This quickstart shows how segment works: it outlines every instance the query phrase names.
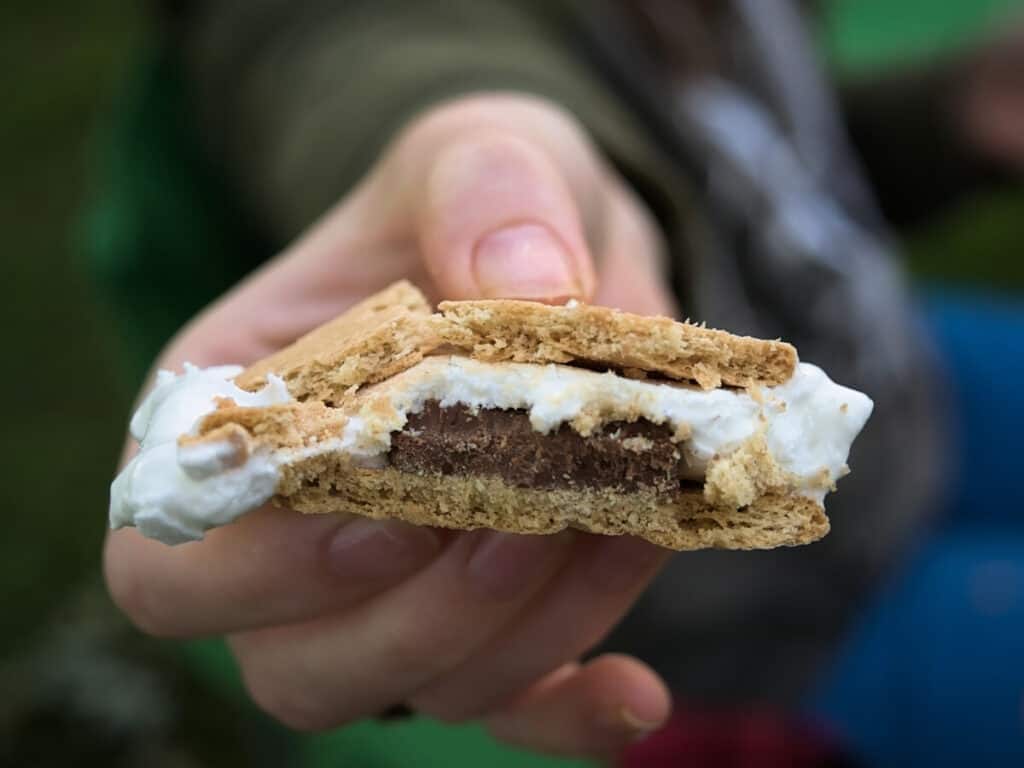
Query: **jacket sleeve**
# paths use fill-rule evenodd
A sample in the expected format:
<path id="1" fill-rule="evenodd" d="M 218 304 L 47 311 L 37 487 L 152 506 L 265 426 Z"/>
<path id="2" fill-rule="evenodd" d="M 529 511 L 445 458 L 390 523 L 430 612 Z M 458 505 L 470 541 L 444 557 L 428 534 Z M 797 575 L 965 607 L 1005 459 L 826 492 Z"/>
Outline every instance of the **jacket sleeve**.
<path id="1" fill-rule="evenodd" d="M 611 159 L 641 187 L 672 194 L 677 185 L 663 177 L 665 165 L 627 108 L 590 68 L 574 43 L 572 17 L 565 2 L 484 0 L 352 0 L 348 2 L 273 0 L 215 0 L 178 13 L 171 20 L 191 83 L 203 134 L 244 202 L 284 243 L 298 234 L 363 176 L 395 133 L 417 113 L 444 100 L 473 92 L 496 90 L 522 91 L 554 101 L 574 114 Z"/>

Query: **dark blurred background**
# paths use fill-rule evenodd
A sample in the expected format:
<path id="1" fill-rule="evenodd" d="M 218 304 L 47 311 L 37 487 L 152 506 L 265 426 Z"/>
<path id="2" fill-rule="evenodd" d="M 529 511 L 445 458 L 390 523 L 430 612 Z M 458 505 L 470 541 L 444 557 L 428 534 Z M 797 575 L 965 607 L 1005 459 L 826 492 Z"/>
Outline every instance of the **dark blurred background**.
<path id="1" fill-rule="evenodd" d="M 113 463 L 131 384 L 119 374 L 115 342 L 117 331 L 98 312 L 76 262 L 76 217 L 88 192 L 94 139 L 143 35 L 144 23 L 138 3 L 106 0 L 85 4 L 47 1 L 5 3 L 0 11 L 3 107 L 0 122 L 0 227 L 5 234 L 3 323 L 6 357 L 3 398 L 12 404 L 3 428 L 3 508 L 9 512 L 0 565 L 4 603 L 16 618 L 17 631 L 0 636 L 0 652 L 7 654 L 25 647 L 31 631 L 57 606 L 75 581 L 95 571 L 97 552 L 103 533 L 97 517 Z"/>
<path id="2" fill-rule="evenodd" d="M 4 375 L 0 380 L 6 409 L 0 460 L 4 475 L 0 491 L 6 526 L 0 541 L 0 592 L 7 630 L 0 635 L 0 765 L 82 764 L 90 756 L 118 765 L 246 765 L 257 743 L 265 761 L 280 746 L 282 735 L 254 718 L 244 705 L 186 674 L 179 646 L 140 639 L 124 627 L 104 596 L 97 565 L 105 528 L 107 490 L 137 380 L 124 358 L 127 333 L 100 312 L 81 262 L 82 211 L 94 194 L 110 119 L 151 34 L 144 4 L 122 0 L 75 2 L 14 0 L 0 4 L 0 230 L 4 237 Z M 950 711 L 962 710 L 960 737 L 1004 740 L 1007 754 L 1024 755 L 1024 688 L 999 692 L 992 660 L 1005 661 L 1019 681 L 1024 633 L 1024 549 L 1019 528 L 1021 508 L 982 511 L 917 558 L 872 611 L 830 680 L 809 707 L 847 731 L 863 753 L 887 763 L 911 761 L 921 752 L 892 753 L 891 729 L 904 728 L 905 740 L 925 738 Z M 1024 193 L 1011 186 L 964 199 L 941 216 L 902 234 L 932 332 L 953 351 L 952 363 L 987 365 L 985 355 L 1000 355 L 1020 366 L 1024 336 L 1020 299 L 1024 281 Z M 849 79 L 946 54 L 982 36 L 1006 9 L 1023 5 L 1012 0 L 913 0 L 836 0 L 827 4 L 820 39 L 838 77 Z M 1022 464 L 1017 447 L 1013 457 L 983 454 L 974 460 L 1006 463 L 1011 500 Z M 943 648 L 919 648 L 907 639 L 932 631 L 959 639 Z M 971 329 L 978 318 L 1000 331 L 987 347 L 975 344 Z M 974 658 L 980 636 L 999 636 L 988 661 Z M 982 445 L 988 434 L 981 422 L 964 423 L 963 429 Z M 995 396 L 1011 399 L 1017 383 L 1004 382 Z"/>

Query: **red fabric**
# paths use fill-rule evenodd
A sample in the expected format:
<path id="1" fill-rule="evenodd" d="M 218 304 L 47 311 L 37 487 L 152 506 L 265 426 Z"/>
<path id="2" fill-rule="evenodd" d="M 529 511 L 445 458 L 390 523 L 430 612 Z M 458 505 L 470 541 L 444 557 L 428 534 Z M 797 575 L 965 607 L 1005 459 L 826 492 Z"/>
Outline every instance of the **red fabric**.
<path id="1" fill-rule="evenodd" d="M 626 750 L 618 764 L 623 768 L 772 768 L 779 766 L 798 768 L 849 765 L 836 741 L 822 729 L 788 719 L 771 712 L 708 712 L 678 708 L 664 727 Z"/>

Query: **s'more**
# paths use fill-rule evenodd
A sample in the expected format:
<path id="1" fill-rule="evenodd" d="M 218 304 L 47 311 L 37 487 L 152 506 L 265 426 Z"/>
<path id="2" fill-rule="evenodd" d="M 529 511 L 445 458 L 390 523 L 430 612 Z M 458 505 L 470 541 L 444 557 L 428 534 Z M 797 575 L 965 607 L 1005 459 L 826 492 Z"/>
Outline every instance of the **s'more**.
<path id="1" fill-rule="evenodd" d="M 513 300 L 448 301 L 433 309 L 416 287 L 402 281 L 367 299 L 283 350 L 250 366 L 185 367 L 182 373 L 163 371 L 130 422 L 139 451 L 112 483 L 110 526 L 135 526 L 142 534 L 172 544 L 190 541 L 268 502 L 302 513 L 359 515 L 455 529 L 485 528 L 527 534 L 548 534 L 570 527 L 596 534 L 638 536 L 669 549 L 762 549 L 813 542 L 829 532 L 823 501 L 844 474 L 851 444 L 871 414 L 870 398 L 833 382 L 786 342 L 745 337 L 663 317 L 649 317 L 573 302 L 560 306 Z"/>

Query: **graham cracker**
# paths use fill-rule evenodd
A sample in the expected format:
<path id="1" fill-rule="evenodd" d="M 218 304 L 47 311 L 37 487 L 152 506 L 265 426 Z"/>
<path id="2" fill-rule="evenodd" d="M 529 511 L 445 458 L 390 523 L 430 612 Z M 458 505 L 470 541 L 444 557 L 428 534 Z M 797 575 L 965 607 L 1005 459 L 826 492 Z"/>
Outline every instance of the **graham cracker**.
<path id="1" fill-rule="evenodd" d="M 216 441 L 219 430 L 232 427 L 244 430 L 255 443 L 270 450 L 301 448 L 323 441 L 337 438 L 341 433 L 348 418 L 341 410 L 329 407 L 318 401 L 303 403 L 290 403 L 259 407 L 240 407 L 232 403 L 226 404 L 202 418 L 197 426 L 195 435 L 180 438 L 178 443 L 182 445 Z"/>
<path id="2" fill-rule="evenodd" d="M 376 519 L 393 518 L 420 525 L 467 530 L 485 528 L 523 534 L 548 534 L 571 528 L 604 535 L 634 535 L 672 550 L 721 549 L 766 549 L 810 543 L 826 535 L 830 525 L 821 505 L 810 499 L 796 495 L 763 494 L 741 509 L 709 503 L 699 490 L 681 491 L 669 498 L 645 491 L 627 493 L 605 489 L 573 489 L 541 490 L 511 486 L 496 476 L 453 476 L 407 473 L 391 468 L 361 469 L 329 455 L 306 459 L 287 467 L 275 500 L 276 504 L 305 513 L 356 514 Z"/>
<path id="3" fill-rule="evenodd" d="M 264 384 L 267 373 L 274 373 L 284 380 L 290 392 L 298 401 L 315 400 L 334 403 L 350 388 L 384 379 L 414 365 L 437 343 L 430 321 L 431 309 L 424 296 L 415 286 L 403 280 L 357 304 L 335 319 L 315 329 L 284 349 L 252 365 L 235 379 L 236 385 L 253 391 Z"/>
<path id="4" fill-rule="evenodd" d="M 713 459 L 703 488 L 683 488 L 668 495 L 649 488 L 629 492 L 611 488 L 522 488 L 490 475 L 447 475 L 398 471 L 381 455 L 381 465 L 370 468 L 340 450 L 318 449 L 318 445 L 339 439 L 351 412 L 387 380 L 413 366 L 431 352 L 454 351 L 486 362 L 565 363 L 610 368 L 630 377 L 659 376 L 698 383 L 702 388 L 773 386 L 791 378 L 797 361 L 796 350 L 786 343 L 741 337 L 662 317 L 645 317 L 589 305 L 555 306 L 512 300 L 443 302 L 435 315 L 418 289 L 404 280 L 371 297 L 277 353 L 253 365 L 235 379 L 239 386 L 252 390 L 262 385 L 270 372 L 283 378 L 296 403 L 258 408 L 242 408 L 227 400 L 201 422 L 197 436 L 183 439 L 182 445 L 226 442 L 241 461 L 253 451 L 287 451 L 275 502 L 306 513 L 354 514 L 457 529 L 487 528 L 520 533 L 552 533 L 569 527 L 600 534 L 638 536 L 670 549 L 761 549 L 808 543 L 824 536 L 830 527 L 820 502 L 790 492 L 790 479 L 779 472 L 762 441 L 752 440 L 733 455 Z M 385 381 L 357 394 L 358 387 Z M 588 425 L 573 425 L 585 437 Z"/>
<path id="5" fill-rule="evenodd" d="M 725 385 L 739 387 L 755 385 L 771 386 L 783 383 L 793 375 L 797 361 L 796 349 L 787 343 L 739 336 L 668 318 L 641 316 L 603 307 L 582 304 L 558 306 L 515 300 L 481 300 L 440 303 L 441 317 L 433 322 L 438 336 L 446 344 L 477 359 L 491 362 L 508 361 L 531 363 L 573 363 L 617 369 L 631 376 L 651 373 L 678 380 L 696 381 L 705 390 Z"/>
<path id="6" fill-rule="evenodd" d="M 493 300 L 442 302 L 435 315 L 421 292 L 407 281 L 401 281 L 372 296 L 278 352 L 252 365 L 235 379 L 238 385 L 251 391 L 263 385 L 269 372 L 285 380 L 290 393 L 299 401 L 338 402 L 351 388 L 381 381 L 412 366 L 440 347 L 486 362 L 561 363 L 613 369 L 630 378 L 641 378 L 651 375 L 698 383 L 702 388 L 775 386 L 792 377 L 797 361 L 796 349 L 784 342 L 749 338 L 664 317 L 642 316 L 591 305 L 555 306 L 520 300 Z"/>

